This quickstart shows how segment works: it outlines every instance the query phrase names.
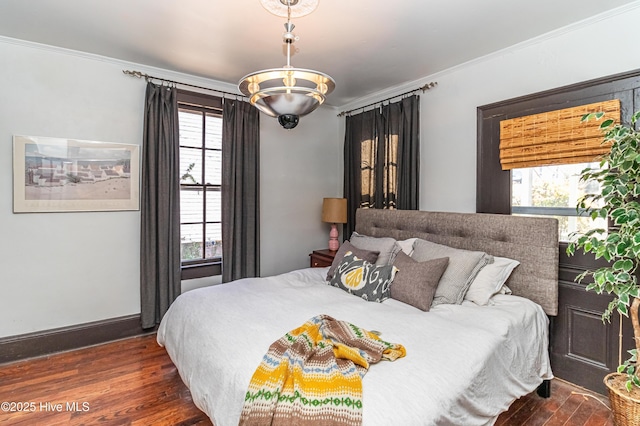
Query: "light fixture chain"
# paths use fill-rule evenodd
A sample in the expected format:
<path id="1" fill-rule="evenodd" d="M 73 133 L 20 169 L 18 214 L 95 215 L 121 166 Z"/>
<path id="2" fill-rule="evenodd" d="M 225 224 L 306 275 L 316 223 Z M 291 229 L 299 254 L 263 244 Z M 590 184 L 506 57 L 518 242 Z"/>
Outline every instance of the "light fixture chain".
<path id="1" fill-rule="evenodd" d="M 260 0 L 264 7 L 278 16 L 287 18 L 283 40 L 287 45 L 287 65 L 282 68 L 273 68 L 255 72 L 247 75 L 240 80 L 238 87 L 243 94 L 249 97 L 250 103 L 267 115 L 278 118 L 278 122 L 286 129 L 292 129 L 298 124 L 299 118 L 312 112 L 324 102 L 327 94 L 331 93 L 335 87 L 335 81 L 329 76 L 323 73 L 308 69 L 299 69 L 291 66 L 291 46 L 298 38 L 292 33 L 295 26 L 291 21 L 292 17 L 304 16 L 314 10 L 319 0 L 306 0 L 302 9 L 291 7 L 298 5 L 300 0 Z M 269 7 L 275 4 L 279 5 L 276 13 Z"/>
<path id="2" fill-rule="evenodd" d="M 287 45 L 287 62 L 286 66 L 287 68 L 291 67 L 291 44 L 295 41 L 295 37 L 292 31 L 294 27 L 291 23 L 291 0 L 286 0 L 287 10 L 287 23 L 285 27 L 287 31 L 285 34 L 285 41 Z"/>

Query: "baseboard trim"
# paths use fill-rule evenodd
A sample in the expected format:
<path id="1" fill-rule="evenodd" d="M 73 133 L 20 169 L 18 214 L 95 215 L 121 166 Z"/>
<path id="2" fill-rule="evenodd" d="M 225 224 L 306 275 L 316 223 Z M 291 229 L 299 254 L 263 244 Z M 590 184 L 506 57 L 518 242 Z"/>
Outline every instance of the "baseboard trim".
<path id="1" fill-rule="evenodd" d="M 155 332 L 155 329 L 145 329 L 141 328 L 140 314 L 125 316 L 76 325 L 15 336 L 0 338 L 0 364 L 76 349 L 121 339 Z"/>

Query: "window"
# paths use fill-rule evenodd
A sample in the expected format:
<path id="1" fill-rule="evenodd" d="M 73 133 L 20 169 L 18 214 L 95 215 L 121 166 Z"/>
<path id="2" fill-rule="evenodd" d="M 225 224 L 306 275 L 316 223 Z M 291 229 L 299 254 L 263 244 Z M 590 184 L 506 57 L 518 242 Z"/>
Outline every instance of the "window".
<path id="1" fill-rule="evenodd" d="M 577 211 L 576 206 L 579 199 L 585 194 L 599 192 L 599 188 L 596 182 L 585 183 L 580 181 L 579 176 L 580 172 L 587 167 L 598 168 L 599 163 L 581 163 L 577 164 L 554 165 L 527 168 L 511 169 L 512 215 L 535 215 L 556 217 L 559 221 L 559 236 L 561 241 L 569 241 L 571 234 L 576 231 L 582 232 L 595 227 L 606 229 L 606 220 L 600 218 L 594 223 L 583 211 Z"/>
<path id="2" fill-rule="evenodd" d="M 222 253 L 221 191 L 222 147 L 222 111 L 216 102 L 218 98 L 194 94 L 187 95 L 181 92 L 179 96 L 179 134 L 180 156 L 180 222 L 181 254 L 183 273 L 183 279 L 187 279 L 220 274 Z M 203 102 L 202 98 L 212 98 L 213 102 Z"/>
<path id="3" fill-rule="evenodd" d="M 377 196 L 381 201 L 383 208 L 392 209 L 396 208 L 397 181 L 398 149 L 398 144 L 399 138 L 397 134 L 388 134 L 384 139 L 384 155 L 381 159 L 378 153 L 379 141 L 370 139 L 361 142 L 361 199 L 359 207 L 368 208 L 376 208 L 376 190 L 381 187 L 383 196 Z M 376 163 L 380 161 L 384 161 L 380 168 Z M 376 179 L 382 179 L 382 185 L 379 185 Z M 377 169 L 382 170 L 381 174 Z"/>

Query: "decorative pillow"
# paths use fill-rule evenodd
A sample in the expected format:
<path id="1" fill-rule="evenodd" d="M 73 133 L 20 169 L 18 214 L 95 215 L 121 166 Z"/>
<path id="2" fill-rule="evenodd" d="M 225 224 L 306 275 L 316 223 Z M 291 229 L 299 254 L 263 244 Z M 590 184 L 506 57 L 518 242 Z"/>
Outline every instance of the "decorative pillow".
<path id="1" fill-rule="evenodd" d="M 335 274 L 329 283 L 333 286 L 341 288 L 349 293 L 360 297 L 368 301 L 381 302 L 389 298 L 390 294 L 389 288 L 393 280 L 397 270 L 396 266 L 388 265 L 377 266 L 365 260 L 359 259 L 351 252 L 347 252 L 336 269 Z"/>
<path id="2" fill-rule="evenodd" d="M 395 239 L 388 237 L 383 237 L 379 238 L 362 235 L 355 232 L 353 232 L 350 239 L 351 244 L 358 248 L 366 250 L 377 251 L 380 253 L 375 263 L 377 265 L 388 265 L 392 264 L 396 254 L 402 249 L 397 245 Z"/>
<path id="3" fill-rule="evenodd" d="M 413 245 L 417 238 L 408 238 L 410 239 L 396 241 L 396 244 L 400 247 L 403 252 L 409 256 L 411 256 L 413 252 Z"/>
<path id="4" fill-rule="evenodd" d="M 375 263 L 379 255 L 379 251 L 371 251 L 358 248 L 352 245 L 349 241 L 345 241 L 338 250 L 330 267 L 327 275 L 326 280 L 329 281 L 333 278 L 335 271 L 338 265 L 341 261 L 345 254 L 349 251 L 353 253 L 359 258 L 367 261 L 371 263 Z"/>
<path id="5" fill-rule="evenodd" d="M 516 260 L 502 257 L 494 257 L 494 262 L 481 269 L 471 284 L 463 300 L 469 300 L 479 305 L 484 306 L 488 304 L 491 297 L 501 291 L 505 283 L 514 269 L 521 263 Z"/>
<path id="6" fill-rule="evenodd" d="M 390 297 L 413 306 L 424 311 L 429 311 L 437 287 L 440 279 L 446 269 L 449 262 L 449 258 L 439 258 L 430 260 L 423 262 L 417 262 L 403 252 L 399 252 L 395 259 L 394 264 L 398 269 L 391 286 Z"/>
<path id="7" fill-rule="evenodd" d="M 432 302 L 432 306 L 443 304 L 461 304 L 468 289 L 471 283 L 481 269 L 487 264 L 493 262 L 493 257 L 483 252 L 458 249 L 424 240 L 419 238 L 414 244 L 414 251 L 412 258 L 418 262 L 445 257 L 449 257 L 449 263 L 447 268 L 441 278 Z"/>
<path id="8" fill-rule="evenodd" d="M 506 295 L 510 295 L 512 294 L 512 290 L 505 284 L 506 285 L 503 285 L 501 289 L 500 289 L 498 293 L 501 294 Z"/>

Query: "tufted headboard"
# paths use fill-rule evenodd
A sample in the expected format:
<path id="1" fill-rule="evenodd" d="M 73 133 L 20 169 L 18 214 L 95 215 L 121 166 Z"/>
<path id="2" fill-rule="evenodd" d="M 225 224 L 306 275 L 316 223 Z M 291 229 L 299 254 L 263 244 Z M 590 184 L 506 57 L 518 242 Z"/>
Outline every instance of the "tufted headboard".
<path id="1" fill-rule="evenodd" d="M 558 236 L 558 223 L 556 219 L 477 213 L 454 213 L 402 210 L 358 209 L 356 213 L 356 231 L 361 234 L 377 237 L 390 237 L 400 240 L 415 237 L 461 249 L 483 251 L 489 254 L 518 260 L 521 264 L 514 270 L 507 283 L 513 294 L 528 298 L 540 305 L 548 315 L 557 316 L 558 304 L 558 261 L 559 257 Z"/>

